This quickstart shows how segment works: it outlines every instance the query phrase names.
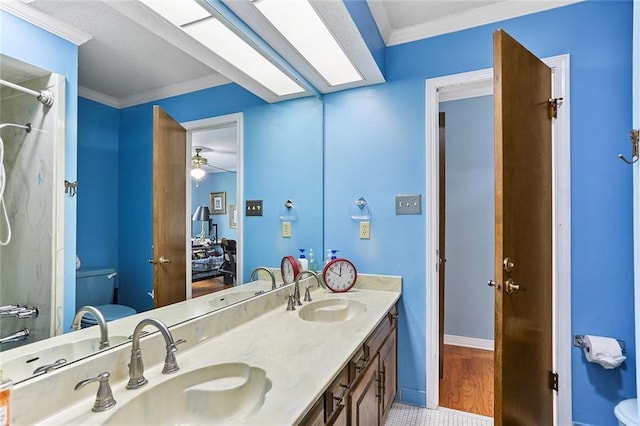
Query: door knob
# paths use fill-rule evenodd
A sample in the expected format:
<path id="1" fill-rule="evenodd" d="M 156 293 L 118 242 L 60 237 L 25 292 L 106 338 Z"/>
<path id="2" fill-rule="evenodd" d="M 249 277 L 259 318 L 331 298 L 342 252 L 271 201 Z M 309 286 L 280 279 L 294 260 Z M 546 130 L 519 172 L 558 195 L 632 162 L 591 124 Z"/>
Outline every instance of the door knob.
<path id="1" fill-rule="evenodd" d="M 519 285 L 514 283 L 515 282 L 511 279 L 508 279 L 505 284 L 506 284 L 506 291 L 508 294 L 512 294 L 514 290 L 519 290 Z"/>
<path id="2" fill-rule="evenodd" d="M 148 259 L 148 262 L 151 264 L 156 264 L 157 262 L 153 259 Z"/>
<path id="3" fill-rule="evenodd" d="M 498 284 L 493 280 L 489 280 L 488 282 L 488 286 L 492 287 L 496 287 L 496 289 L 500 289 L 500 285 Z"/>

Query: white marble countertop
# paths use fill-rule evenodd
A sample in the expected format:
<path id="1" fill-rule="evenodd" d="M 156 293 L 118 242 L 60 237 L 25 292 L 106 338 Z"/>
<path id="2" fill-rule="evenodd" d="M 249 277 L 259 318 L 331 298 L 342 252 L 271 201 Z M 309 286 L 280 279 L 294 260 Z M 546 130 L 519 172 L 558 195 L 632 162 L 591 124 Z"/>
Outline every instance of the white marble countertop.
<path id="1" fill-rule="evenodd" d="M 281 288 L 244 302 L 172 327 L 174 339 L 186 338 L 188 342 L 176 354 L 181 374 L 206 366 L 232 362 L 239 362 L 264 369 L 272 384 L 262 407 L 245 420 L 243 424 L 293 424 L 301 420 L 311 406 L 345 365 L 400 297 L 401 279 L 397 277 L 359 277 L 358 285 L 348 293 L 336 294 L 317 288 L 311 293 L 314 301 L 330 298 L 345 298 L 357 300 L 366 305 L 366 311 L 347 321 L 327 323 L 305 321 L 298 316 L 300 310 L 286 311 L 284 297 L 291 289 Z M 130 345 L 126 345 L 66 367 L 64 371 L 30 380 L 20 389 L 14 389 L 15 410 L 14 424 L 100 424 L 108 421 L 118 407 L 102 413 L 91 412 L 97 386 L 91 385 L 77 392 L 72 391 L 73 385 L 84 378 L 91 377 L 102 371 L 112 372 L 111 385 L 115 399 L 121 407 L 148 388 L 172 379 L 175 375 L 164 375 L 160 373 L 164 356 L 164 345 L 159 335 L 155 334 L 144 339 L 142 345 L 145 373 L 149 383 L 145 388 L 137 390 L 125 390 Z M 40 415 L 24 412 L 27 406 L 35 400 L 46 414 Z M 64 403 L 46 400 L 57 393 L 63 393 Z"/>

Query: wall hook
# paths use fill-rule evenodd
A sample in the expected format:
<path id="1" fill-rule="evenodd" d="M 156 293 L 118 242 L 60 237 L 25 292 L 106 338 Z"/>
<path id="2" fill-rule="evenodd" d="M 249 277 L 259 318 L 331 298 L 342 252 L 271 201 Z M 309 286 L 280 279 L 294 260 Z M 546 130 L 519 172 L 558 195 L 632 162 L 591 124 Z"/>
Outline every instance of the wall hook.
<path id="1" fill-rule="evenodd" d="M 640 130 L 636 129 L 630 130 L 630 139 L 632 146 L 632 160 L 627 160 L 622 154 L 618 154 L 618 157 L 628 164 L 632 164 L 636 163 L 639 159 L 639 148 L 638 146 L 640 138 Z"/>

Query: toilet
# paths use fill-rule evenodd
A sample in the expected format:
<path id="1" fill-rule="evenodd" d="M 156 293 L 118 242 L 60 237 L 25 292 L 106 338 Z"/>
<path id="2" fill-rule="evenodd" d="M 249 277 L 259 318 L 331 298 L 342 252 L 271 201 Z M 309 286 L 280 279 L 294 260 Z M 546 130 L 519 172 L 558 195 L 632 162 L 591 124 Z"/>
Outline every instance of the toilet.
<path id="1" fill-rule="evenodd" d="M 632 399 L 624 400 L 617 404 L 614 409 L 614 413 L 617 419 L 620 426 L 638 426 L 638 406 L 637 399 Z"/>
<path id="2" fill-rule="evenodd" d="M 115 269 L 107 268 L 107 269 L 76 271 L 76 313 L 83 306 L 93 306 L 101 312 L 107 322 L 135 314 L 138 312 L 133 308 L 128 306 L 118 304 L 114 304 L 114 294 L 116 287 L 116 281 L 117 277 Z M 91 314 L 85 314 L 81 320 L 81 328 L 85 328 L 97 324 L 97 322 Z"/>

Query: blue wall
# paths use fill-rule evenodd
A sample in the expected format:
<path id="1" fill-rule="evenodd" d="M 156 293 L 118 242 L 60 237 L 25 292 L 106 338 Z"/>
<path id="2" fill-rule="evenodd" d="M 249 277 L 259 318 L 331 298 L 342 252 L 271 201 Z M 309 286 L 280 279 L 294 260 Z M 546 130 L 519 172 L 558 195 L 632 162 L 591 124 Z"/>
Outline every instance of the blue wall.
<path id="1" fill-rule="evenodd" d="M 65 124 L 65 179 L 72 182 L 76 180 L 77 125 L 78 85 L 78 51 L 75 45 L 42 29 L 28 23 L 12 15 L 0 10 L 0 53 L 47 70 L 64 76 L 66 85 L 65 96 L 66 119 Z M 64 283 L 65 287 L 64 296 L 64 330 L 69 330 L 75 311 L 75 263 L 76 241 L 76 197 L 65 197 L 65 228 Z"/>
<path id="2" fill-rule="evenodd" d="M 494 276 L 495 215 L 494 178 L 493 95 L 440 103 L 440 111 L 445 113 L 446 191 L 445 254 L 446 261 L 445 278 L 445 313 L 444 326 L 446 335 L 469 337 L 494 341 L 494 293 L 481 284 Z"/>
<path id="3" fill-rule="evenodd" d="M 78 175 L 84 178 L 77 196 L 77 253 L 81 260 L 83 269 L 96 269 L 108 267 L 118 269 L 118 176 L 119 110 L 81 97 L 78 101 Z"/>
<path id="4" fill-rule="evenodd" d="M 628 342 L 628 360 L 622 368 L 611 371 L 586 363 L 579 348 L 574 348 L 572 354 L 573 419 L 577 421 L 601 425 L 614 425 L 613 407 L 618 401 L 635 395 L 635 363 L 633 311 L 631 169 L 617 159 L 617 152 L 628 152 L 628 134 L 631 124 L 631 48 L 632 2 L 588 2 L 388 48 L 386 84 L 325 95 L 325 244 L 352 258 L 361 271 L 403 275 L 403 295 L 400 308 L 399 337 L 399 387 L 403 401 L 425 405 L 426 288 L 425 237 L 426 216 L 394 216 L 394 194 L 425 192 L 425 78 L 492 67 L 492 31 L 503 28 L 540 57 L 571 54 L 572 226 L 572 333 L 588 333 L 614 336 Z M 373 208 L 371 240 L 357 240 L 357 224 L 349 220 L 343 209 L 360 196 L 364 196 Z"/>

